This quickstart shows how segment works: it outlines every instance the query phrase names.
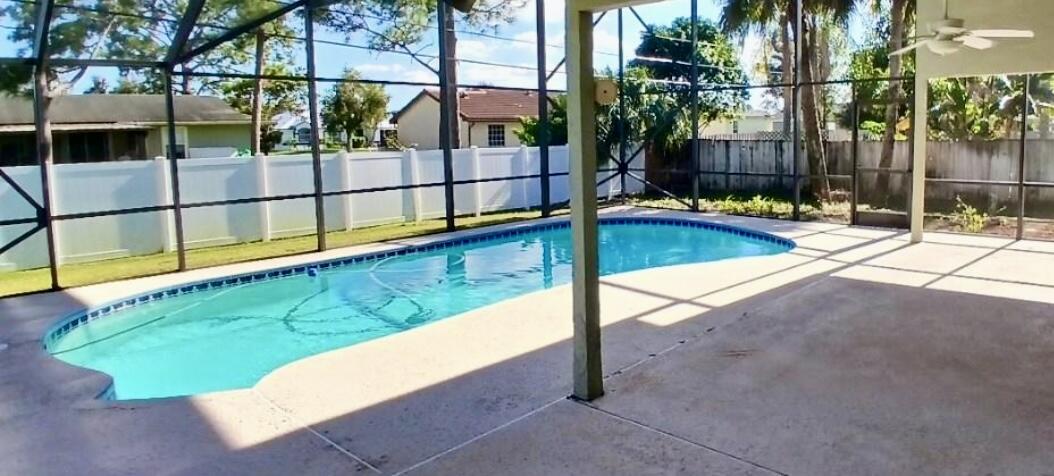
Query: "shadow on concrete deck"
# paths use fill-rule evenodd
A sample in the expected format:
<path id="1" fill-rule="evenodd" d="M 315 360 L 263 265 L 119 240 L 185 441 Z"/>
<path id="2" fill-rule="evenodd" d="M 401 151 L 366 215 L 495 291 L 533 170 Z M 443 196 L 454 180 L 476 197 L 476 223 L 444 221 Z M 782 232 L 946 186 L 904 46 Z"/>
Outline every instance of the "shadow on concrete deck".
<path id="1" fill-rule="evenodd" d="M 1034 274 L 1011 280 L 993 260 L 1009 253 L 1030 253 L 1031 260 L 1054 265 L 1054 254 L 1005 244 L 941 243 L 910 246 L 894 234 L 867 236 L 847 227 L 805 231 L 790 227 L 801 247 L 791 259 L 742 279 L 723 268 L 672 268 L 604 279 L 606 312 L 620 315 L 603 329 L 608 395 L 588 405 L 568 400 L 571 346 L 567 339 L 548 340 L 524 352 L 358 406 L 346 404 L 386 374 L 428 382 L 413 370 L 441 367 L 458 356 L 447 347 L 400 349 L 420 360 L 334 371 L 331 381 L 304 381 L 302 388 L 259 388 L 193 398 L 108 405 L 90 401 L 108 378 L 58 362 L 39 349 L 39 336 L 60 310 L 78 306 L 77 298 L 61 293 L 0 301 L 0 340 L 11 345 L 0 354 L 0 471 L 15 474 L 332 474 L 342 473 L 491 474 L 846 474 L 986 473 L 1041 474 L 1054 466 L 1054 375 L 1047 371 L 1054 358 L 1054 288 Z M 569 294 L 554 289 L 544 304 L 536 295 L 527 306 L 501 308 L 531 320 L 533 313 L 561 313 Z M 496 342 L 516 337 L 492 328 Z M 662 273 L 670 283 L 652 282 Z"/>

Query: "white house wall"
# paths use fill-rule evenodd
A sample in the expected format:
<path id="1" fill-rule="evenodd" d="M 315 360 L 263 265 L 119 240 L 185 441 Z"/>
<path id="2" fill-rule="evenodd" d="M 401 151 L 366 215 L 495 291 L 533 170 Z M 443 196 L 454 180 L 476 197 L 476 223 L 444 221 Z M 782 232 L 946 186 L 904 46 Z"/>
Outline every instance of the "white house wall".
<path id="1" fill-rule="evenodd" d="M 505 143 L 504 147 L 519 147 L 521 143 L 516 133 L 520 128 L 519 122 L 473 122 L 466 125 L 462 120 L 461 141 L 464 147 L 472 146 L 483 147 L 489 147 L 488 136 L 488 129 L 490 125 L 500 125 L 504 126 L 505 134 Z"/>
<path id="2" fill-rule="evenodd" d="M 429 97 L 424 97 L 414 102 L 398 119 L 397 135 L 401 144 L 407 147 L 414 147 L 419 150 L 430 150 L 439 149 L 439 117 L 440 113 L 439 102 Z M 514 131 L 519 129 L 518 122 L 468 122 L 459 118 L 459 134 L 462 147 L 466 148 L 471 146 L 488 147 L 487 130 L 490 124 L 499 124 L 505 126 L 505 147 L 518 147 L 520 142 Z"/>
<path id="3" fill-rule="evenodd" d="M 438 121 L 440 114 L 439 102 L 425 98 L 415 101 L 413 105 L 399 117 L 397 134 L 400 143 L 407 147 L 414 147 L 420 150 L 439 149 L 439 130 Z"/>

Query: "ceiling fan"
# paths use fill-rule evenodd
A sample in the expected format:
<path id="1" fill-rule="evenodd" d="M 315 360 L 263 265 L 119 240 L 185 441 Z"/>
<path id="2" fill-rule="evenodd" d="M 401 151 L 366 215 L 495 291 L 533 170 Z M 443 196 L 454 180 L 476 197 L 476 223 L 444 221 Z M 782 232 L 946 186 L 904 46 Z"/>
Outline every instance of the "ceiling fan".
<path id="1" fill-rule="evenodd" d="M 890 56 L 897 56 L 902 55 L 920 47 L 925 46 L 934 53 L 942 56 L 947 55 L 960 51 L 963 46 L 978 50 L 986 50 L 996 45 L 993 39 L 1021 39 L 1034 38 L 1034 32 L 1027 30 L 997 29 L 982 29 L 972 30 L 965 28 L 965 20 L 956 18 L 951 18 L 948 13 L 948 0 L 945 0 L 945 9 L 944 18 L 928 24 L 931 35 L 916 37 L 916 42 L 891 53 Z"/>

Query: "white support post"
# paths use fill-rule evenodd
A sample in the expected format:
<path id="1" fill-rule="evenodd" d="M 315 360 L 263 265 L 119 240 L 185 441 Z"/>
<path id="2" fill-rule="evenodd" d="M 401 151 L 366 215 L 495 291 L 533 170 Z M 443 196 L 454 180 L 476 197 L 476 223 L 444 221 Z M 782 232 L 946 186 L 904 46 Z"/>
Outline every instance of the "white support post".
<path id="1" fill-rule="evenodd" d="M 344 191 L 351 190 L 353 186 L 352 179 L 351 156 L 342 151 L 335 156 L 339 165 L 341 189 Z M 348 231 L 354 229 L 353 199 L 354 195 L 345 193 L 342 197 L 344 230 Z"/>
<path id="2" fill-rule="evenodd" d="M 571 229 L 573 256 L 572 284 L 573 294 L 573 367 L 574 397 L 585 400 L 592 400 L 603 395 L 600 319 L 597 197 L 596 174 L 597 164 L 595 112 L 595 88 L 593 70 L 593 16 L 591 12 L 578 10 L 576 1 L 567 1 L 566 14 L 569 160 L 570 168 Z"/>
<path id="3" fill-rule="evenodd" d="M 266 155 L 258 154 L 253 159 L 256 175 L 256 185 L 257 187 L 256 196 L 260 198 L 268 197 L 270 193 L 269 188 L 269 174 Z M 271 208 L 270 201 L 265 200 L 258 202 L 258 218 L 260 225 L 260 235 L 262 241 L 270 241 L 272 237 Z"/>
<path id="4" fill-rule="evenodd" d="M 530 156 L 528 147 L 521 144 L 520 149 L 518 153 L 521 158 L 518 175 L 525 176 L 529 174 L 530 168 Z M 522 179 L 517 181 L 519 184 L 519 188 L 524 210 L 529 210 L 531 206 L 529 192 L 531 181 L 527 179 Z"/>
<path id="5" fill-rule="evenodd" d="M 912 244 L 922 242 L 924 237 L 925 187 L 927 148 L 928 84 L 928 79 L 920 73 L 915 76 L 915 99 L 913 107 L 914 118 L 912 172 L 912 182 L 910 212 L 911 220 L 910 227 Z"/>
<path id="6" fill-rule="evenodd" d="M 416 185 L 421 183 L 419 160 L 417 150 L 412 148 L 406 150 L 404 153 L 405 160 L 409 161 L 410 179 L 410 185 Z M 414 213 L 413 220 L 418 223 L 424 219 L 424 215 L 422 195 L 422 188 L 413 188 L 412 193 L 413 207 Z"/>
<path id="7" fill-rule="evenodd" d="M 483 184 L 479 182 L 482 177 L 479 148 L 476 145 L 471 146 L 472 173 L 475 183 L 473 184 L 474 190 L 475 206 L 474 213 L 476 217 L 480 217 L 482 215 L 483 205 L 483 195 L 482 190 Z"/>
<path id="8" fill-rule="evenodd" d="M 173 192 L 171 188 L 171 171 L 170 166 L 165 156 L 158 156 L 154 158 L 156 182 L 155 185 L 157 192 L 157 203 L 160 205 L 165 205 L 169 206 L 173 205 Z M 161 225 L 161 230 L 162 248 L 164 252 L 172 252 L 176 250 L 175 223 L 175 214 L 174 210 L 167 210 L 162 212 Z"/>

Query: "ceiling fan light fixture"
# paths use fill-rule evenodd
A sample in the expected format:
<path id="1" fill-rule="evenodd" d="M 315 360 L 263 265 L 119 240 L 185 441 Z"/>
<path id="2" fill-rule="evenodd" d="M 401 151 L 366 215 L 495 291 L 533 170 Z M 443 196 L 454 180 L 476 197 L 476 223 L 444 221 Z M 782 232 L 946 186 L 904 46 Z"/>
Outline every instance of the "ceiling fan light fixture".
<path id="1" fill-rule="evenodd" d="M 953 40 L 936 39 L 926 43 L 929 50 L 935 54 L 942 56 L 945 56 L 959 51 L 961 44 Z"/>

